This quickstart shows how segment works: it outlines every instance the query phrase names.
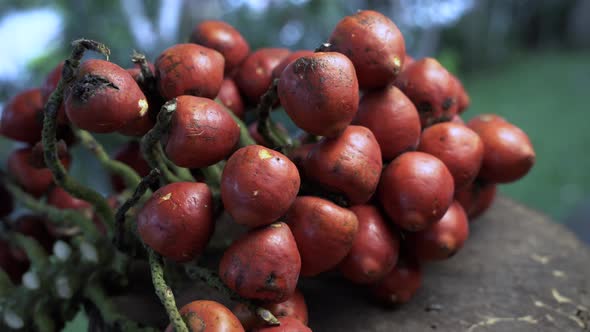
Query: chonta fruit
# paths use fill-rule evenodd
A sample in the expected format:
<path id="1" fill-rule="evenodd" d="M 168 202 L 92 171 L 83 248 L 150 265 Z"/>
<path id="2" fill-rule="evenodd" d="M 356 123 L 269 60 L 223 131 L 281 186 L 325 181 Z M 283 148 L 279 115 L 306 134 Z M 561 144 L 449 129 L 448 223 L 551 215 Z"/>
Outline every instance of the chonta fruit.
<path id="1" fill-rule="evenodd" d="M 403 36 L 398 28 L 389 18 L 378 12 L 370 10 L 362 10 L 352 15 L 344 17 L 336 26 L 329 39 L 330 51 L 340 52 L 346 55 L 354 64 L 361 89 L 371 89 L 383 87 L 394 80 L 401 71 L 405 55 L 405 42 Z"/>
<path id="2" fill-rule="evenodd" d="M 8 101 L 3 110 L 0 121 L 0 133 L 6 137 L 15 140 L 28 143 L 32 145 L 41 140 L 41 135 L 43 116 L 43 103 L 41 93 L 39 88 L 26 90 L 18 94 Z"/>
<path id="3" fill-rule="evenodd" d="M 221 182 L 221 196 L 225 209 L 237 223 L 251 227 L 256 227 L 270 224 L 285 214 L 294 201 L 299 190 L 300 178 L 297 168 L 287 157 L 282 154 L 259 145 L 251 145 L 239 149 L 229 158 L 223 170 Z"/>
<path id="4" fill-rule="evenodd" d="M 281 325 L 277 326 L 266 326 L 258 328 L 253 330 L 253 332 L 311 332 L 312 330 L 297 319 L 290 317 L 279 317 L 278 319 Z"/>
<path id="5" fill-rule="evenodd" d="M 219 276 L 228 287 L 244 298 L 271 303 L 278 303 L 286 301 L 294 293 L 301 268 L 301 260 L 294 237 L 290 230 L 288 225 L 282 222 L 278 222 L 267 226 L 250 231 L 234 242 L 224 253 L 219 265 Z"/>
<path id="6" fill-rule="evenodd" d="M 375 297 L 385 304 L 393 305 L 407 303 L 414 296 L 421 286 L 422 280 L 422 270 L 420 264 L 414 259 L 407 256 L 402 256 L 394 268 L 381 280 L 374 285 L 372 290 Z"/>
<path id="7" fill-rule="evenodd" d="M 358 220 L 358 231 L 353 242 L 351 249 L 345 259 L 338 265 L 341 272 L 347 279 L 360 284 L 367 284 L 374 283 L 383 278 L 395 265 L 398 259 L 400 243 L 400 238 L 397 230 L 392 229 L 381 213 L 375 206 L 369 205 L 357 205 L 349 208 L 356 216 Z"/>
<path id="8" fill-rule="evenodd" d="M 285 48 L 260 48 L 249 55 L 239 68 L 234 78 L 237 85 L 242 94 L 246 97 L 246 101 L 251 104 L 257 104 L 262 96 L 268 89 L 272 82 L 272 73 L 275 67 L 279 65 L 282 60 L 290 54 L 289 50 Z"/>
<path id="9" fill-rule="evenodd" d="M 313 276 L 331 269 L 337 266 L 349 252 L 352 245 L 358 229 L 358 220 L 353 212 L 322 198 L 310 196 L 299 196 L 295 201 L 286 215 L 285 220 L 291 229 L 301 256 L 301 276 Z"/>
<path id="10" fill-rule="evenodd" d="M 455 198 L 461 205 L 464 209 L 470 221 L 472 221 L 488 209 L 492 204 L 496 195 L 497 187 L 495 183 L 486 182 L 477 178 L 472 184 L 455 193 Z"/>
<path id="11" fill-rule="evenodd" d="M 275 79 L 280 78 L 281 74 L 286 67 L 292 62 L 303 56 L 310 56 L 314 54 L 314 51 L 308 50 L 299 50 L 291 53 L 282 60 L 273 70 L 272 74 L 272 78 Z"/>
<path id="12" fill-rule="evenodd" d="M 276 318 L 287 317 L 291 317 L 297 319 L 306 326 L 308 322 L 308 309 L 303 295 L 299 289 L 296 289 L 292 296 L 285 301 L 280 303 L 262 305 L 263 307 L 271 312 Z M 265 323 L 249 310 L 247 306 L 242 303 L 238 303 L 233 309 L 232 311 L 240 321 L 243 327 L 248 331 L 249 331 L 257 327 L 262 327 Z"/>
<path id="13" fill-rule="evenodd" d="M 222 104 L 229 109 L 239 118 L 243 119 L 245 115 L 245 106 L 237 86 L 234 81 L 234 80 L 226 78 L 223 81 L 219 91 L 217 97 Z"/>
<path id="14" fill-rule="evenodd" d="M 288 65 L 281 74 L 278 85 L 278 94 L 281 104 L 289 116 L 298 127 L 314 135 L 332 137 L 340 135 L 351 122 L 357 112 L 359 100 L 358 83 L 353 64 L 346 56 L 335 52 L 317 52 L 312 55 L 301 57 Z"/>
<path id="15" fill-rule="evenodd" d="M 185 262 L 193 259 L 203 252 L 212 234 L 214 228 L 213 217 L 213 203 L 210 189 L 206 184 L 191 182 L 176 182 L 167 185 L 157 190 L 144 205 L 137 215 L 137 230 L 144 243 L 163 256 L 176 262 Z"/>
<path id="16" fill-rule="evenodd" d="M 394 159 L 385 169 L 381 177 L 378 190 L 378 198 L 386 213 L 396 225 L 407 231 L 420 231 L 441 218 L 453 201 L 454 185 L 452 175 L 442 161 L 431 155 L 421 152 L 407 152 Z"/>
<path id="17" fill-rule="evenodd" d="M 114 159 L 123 163 L 127 165 L 137 172 L 139 176 L 144 177 L 148 175 L 150 171 L 150 167 L 144 159 L 140 149 L 140 145 L 138 141 L 132 140 L 127 143 L 117 150 L 113 156 Z M 111 183 L 115 192 L 122 192 L 126 188 L 122 178 L 113 174 L 111 177 Z"/>
<path id="18" fill-rule="evenodd" d="M 172 116 L 169 133 L 164 145 L 166 154 L 170 160 L 178 166 L 192 168 L 199 168 L 212 165 L 227 157 L 233 150 L 239 140 L 240 130 L 237 124 L 224 108 L 213 100 L 206 98 L 185 95 L 176 98 L 176 111 Z"/>
<path id="19" fill-rule="evenodd" d="M 218 302 L 206 300 L 197 300 L 189 303 L 180 308 L 179 313 L 187 325 L 189 331 L 214 332 L 244 332 L 244 329 L 235 315 L 226 307 Z M 165 330 L 167 332 L 174 332 L 174 328 L 171 323 Z"/>

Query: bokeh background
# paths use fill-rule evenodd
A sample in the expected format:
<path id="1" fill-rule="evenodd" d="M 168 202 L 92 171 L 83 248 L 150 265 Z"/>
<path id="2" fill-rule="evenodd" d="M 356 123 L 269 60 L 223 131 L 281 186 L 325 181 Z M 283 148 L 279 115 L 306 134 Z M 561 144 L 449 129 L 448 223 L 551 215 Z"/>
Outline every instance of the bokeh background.
<path id="1" fill-rule="evenodd" d="M 498 113 L 522 128 L 529 134 L 537 153 L 537 163 L 529 175 L 516 183 L 502 186 L 501 192 L 570 226 L 586 241 L 590 241 L 590 111 L 588 100 L 590 93 L 590 0 L 355 0 L 351 1 L 277 0 L 178 0 L 42 1 L 2 0 L 0 4 L 0 110 L 10 97 L 22 89 L 38 85 L 52 68 L 70 52 L 69 41 L 82 37 L 100 40 L 111 47 L 113 61 L 124 67 L 131 66 L 130 55 L 133 49 L 143 52 L 152 60 L 164 49 L 175 43 L 186 41 L 193 26 L 202 19 L 223 19 L 238 28 L 254 48 L 266 46 L 280 46 L 294 49 L 313 49 L 326 40 L 335 25 L 342 17 L 360 9 L 375 9 L 391 17 L 404 34 L 408 53 L 415 57 L 433 56 L 461 78 L 472 99 L 472 106 L 465 115 L 466 120 L 480 113 Z M 72 171 L 104 191 L 109 191 L 108 182 L 96 163 L 85 152 L 76 150 L 79 157 Z M 112 150 L 122 141 L 122 137 L 103 134 L 100 138 Z M 15 144 L 2 139 L 0 143 L 0 157 L 3 161 Z"/>

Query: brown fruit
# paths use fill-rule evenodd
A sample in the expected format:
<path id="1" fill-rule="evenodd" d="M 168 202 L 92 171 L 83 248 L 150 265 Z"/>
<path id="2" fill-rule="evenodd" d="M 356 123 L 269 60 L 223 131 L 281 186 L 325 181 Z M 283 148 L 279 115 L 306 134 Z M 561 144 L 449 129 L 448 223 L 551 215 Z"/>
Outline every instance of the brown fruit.
<path id="1" fill-rule="evenodd" d="M 290 317 L 279 317 L 280 326 L 266 326 L 258 328 L 253 330 L 253 332 L 312 332 L 312 330 L 297 319 Z"/>
<path id="2" fill-rule="evenodd" d="M 231 75 L 247 57 L 250 52 L 250 47 L 248 43 L 238 30 L 226 22 L 214 20 L 205 20 L 195 26 L 190 37 L 190 42 L 202 45 L 215 50 L 221 53 L 225 60 L 225 75 Z"/>
<path id="3" fill-rule="evenodd" d="M 361 99 L 356 117 L 353 124 L 364 126 L 370 129 L 379 143 L 383 159 L 388 161 L 393 159 L 404 152 L 415 150 L 419 143 L 421 130 L 420 118 L 414 104 L 396 87 L 391 85 L 382 89 L 370 91 L 363 95 Z"/>
<path id="4" fill-rule="evenodd" d="M 422 261 L 435 261 L 448 259 L 457 253 L 463 246 L 469 235 L 469 225 L 466 213 L 461 205 L 456 200 L 440 220 L 432 224 L 423 231 L 412 233 L 408 233 L 406 239 L 406 243 L 416 258 Z"/>
<path id="5" fill-rule="evenodd" d="M 357 216 L 359 227 L 351 249 L 346 257 L 339 265 L 340 270 L 346 278 L 356 283 L 363 284 L 367 284 L 376 282 L 384 277 L 394 267 L 398 260 L 400 241 L 399 235 L 396 230 L 392 229 L 376 207 L 369 205 L 358 205 L 350 208 Z"/>
<path id="6" fill-rule="evenodd" d="M 294 237 L 286 223 L 279 222 L 260 228 L 251 231 L 234 242 L 225 252 L 220 262 L 219 269 L 219 276 L 228 287 L 244 298 L 260 301 L 274 303 L 284 302 L 294 293 L 301 268 L 301 260 Z"/>
<path id="7" fill-rule="evenodd" d="M 454 185 L 452 175 L 442 161 L 431 155 L 421 152 L 407 152 L 394 159 L 385 169 L 382 175 L 378 190 L 378 198 L 387 214 L 395 224 L 407 231 L 420 231 L 441 218 L 453 201 Z"/>
<path id="8" fill-rule="evenodd" d="M 335 52 L 319 52 L 312 55 L 301 57 L 287 65 L 280 77 L 278 87 L 278 94 L 281 104 L 289 116 L 298 127 L 314 135 L 333 137 L 340 135 L 353 119 L 357 111 L 359 101 L 358 84 L 353 64 L 346 56 Z"/>
<path id="9" fill-rule="evenodd" d="M 271 312 L 276 318 L 287 317 L 291 317 L 300 321 L 306 326 L 308 322 L 308 312 L 306 303 L 302 293 L 297 288 L 292 296 L 285 301 L 280 303 L 263 305 L 263 307 Z M 254 329 L 254 328 L 263 326 L 265 323 L 249 310 L 247 306 L 242 303 L 240 303 L 234 307 L 232 311 L 240 321 L 247 331 Z"/>
<path id="10" fill-rule="evenodd" d="M 121 147 L 113 156 L 114 159 L 123 163 L 127 165 L 137 172 L 139 176 L 144 177 L 148 175 L 150 171 L 150 167 L 145 160 L 141 152 L 139 142 L 134 140 L 129 142 Z M 121 192 L 126 189 L 126 187 L 122 178 L 113 174 L 111 177 L 111 183 L 115 192 Z"/>
<path id="11" fill-rule="evenodd" d="M 225 61 L 222 54 L 212 49 L 202 46 L 194 44 L 177 44 L 167 49 L 160 54 L 155 63 L 157 84 L 161 95 L 167 100 L 184 95 L 191 95 L 199 97 L 214 98 L 219 92 L 223 79 Z"/>
<path id="12" fill-rule="evenodd" d="M 470 97 L 464 87 L 461 81 L 457 77 L 453 77 L 455 78 L 455 88 L 457 92 L 457 112 L 460 114 L 466 111 L 469 106 L 470 106 L 471 102 Z"/>
<path id="13" fill-rule="evenodd" d="M 405 56 L 405 42 L 402 34 L 396 25 L 387 17 L 380 13 L 370 10 L 362 10 L 353 15 L 344 17 L 336 26 L 329 39 L 330 50 L 342 53 L 349 57 L 354 64 L 361 89 L 370 89 L 383 87 L 394 80 L 401 70 Z"/>
<path id="14" fill-rule="evenodd" d="M 226 307 L 218 302 L 206 300 L 197 300 L 189 303 L 183 306 L 179 311 L 183 319 L 187 324 L 189 331 L 212 332 L 244 332 L 244 329 L 235 315 Z M 165 330 L 167 332 L 174 332 L 174 328 L 171 323 Z"/>
<path id="15" fill-rule="evenodd" d="M 272 78 L 275 79 L 279 78 L 284 69 L 292 62 L 303 56 L 310 56 L 314 54 L 314 51 L 308 50 L 299 50 L 292 53 L 291 53 L 280 62 L 274 69 L 272 74 Z"/>
<path id="16" fill-rule="evenodd" d="M 318 197 L 306 196 L 300 196 L 294 202 L 285 218 L 291 229 L 301 256 L 301 276 L 313 276 L 331 269 L 338 265 L 350 251 L 358 228 L 358 220 L 354 213 L 327 200 Z"/>
<path id="17" fill-rule="evenodd" d="M 476 179 L 472 184 L 455 193 L 455 198 L 462 206 L 467 214 L 469 221 L 472 221 L 486 211 L 492 204 L 495 198 L 497 190 L 497 184 L 486 182 Z"/>
<path id="18" fill-rule="evenodd" d="M 178 166 L 192 168 L 200 168 L 212 165 L 227 157 L 233 150 L 239 140 L 240 128 L 223 106 L 210 99 L 192 96 L 178 96 L 176 100 L 176 111 L 172 117 L 168 136 L 165 146 L 165 151 L 169 159 Z"/>
<path id="19" fill-rule="evenodd" d="M 234 79 L 238 87 L 249 103 L 256 104 L 259 102 L 260 98 L 268 89 L 272 82 L 272 73 L 276 66 L 278 66 L 282 60 L 290 54 L 290 50 L 283 48 L 261 48 L 251 53 L 241 65 Z"/>
<path id="20" fill-rule="evenodd" d="M 183 262 L 191 260 L 203 252 L 212 234 L 214 226 L 213 219 L 213 205 L 211 192 L 206 184 L 191 182 L 177 182 L 165 186 L 156 191 L 139 212 L 137 218 L 137 229 L 143 241 L 161 255 L 174 261 Z"/>
<path id="21" fill-rule="evenodd" d="M 507 122 L 504 118 L 496 114 L 480 114 L 473 118 L 468 121 L 467 125 L 473 130 L 477 132 L 480 128 L 483 128 L 490 125 L 491 122 Z"/>
<path id="22" fill-rule="evenodd" d="M 234 81 L 234 80 L 226 78 L 223 81 L 217 97 L 221 102 L 224 105 L 232 111 L 239 118 L 243 119 L 245 114 L 245 106 L 237 86 Z"/>
<path id="23" fill-rule="evenodd" d="M 480 169 L 484 152 L 484 146 L 482 141 L 478 135 L 472 130 L 464 125 L 448 122 L 445 122 L 436 124 L 425 129 L 422 133 L 418 150 L 433 155 L 442 161 L 447 167 L 453 177 L 456 191 L 471 184 L 477 175 Z"/>
<path id="24" fill-rule="evenodd" d="M 5 106 L 1 116 L 0 125 L 0 133 L 4 136 L 11 139 L 32 144 L 41 140 L 41 134 L 43 118 L 43 103 L 41 94 L 41 90 L 37 88 L 24 91 L 13 97 Z"/>
<path id="25" fill-rule="evenodd" d="M 369 200 L 377 188 L 382 168 L 381 152 L 377 141 L 370 130 L 361 126 L 348 126 L 341 136 L 334 138 L 324 138 L 310 151 L 307 159 L 304 163 L 307 176 L 329 190 L 345 194 L 352 204 L 362 204 Z"/>
<path id="26" fill-rule="evenodd" d="M 390 305 L 407 303 L 416 293 L 421 286 L 422 280 L 422 270 L 418 262 L 411 258 L 407 257 L 400 257 L 400 259 L 395 267 L 380 281 L 373 286 L 373 293 L 375 297 L 385 303 Z"/>
<path id="27" fill-rule="evenodd" d="M 221 196 L 225 209 L 237 223 L 252 227 L 256 227 L 270 224 L 285 214 L 295 199 L 300 185 L 300 178 L 297 168 L 287 157 L 282 154 L 259 145 L 251 145 L 242 148 L 235 152 L 228 160 L 223 171 L 221 183 Z"/>

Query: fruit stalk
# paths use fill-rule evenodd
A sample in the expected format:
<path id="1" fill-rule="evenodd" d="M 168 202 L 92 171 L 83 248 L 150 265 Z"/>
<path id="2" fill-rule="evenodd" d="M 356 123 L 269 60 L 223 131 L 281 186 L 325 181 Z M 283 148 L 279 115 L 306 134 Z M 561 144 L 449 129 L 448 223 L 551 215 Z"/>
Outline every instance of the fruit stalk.
<path id="1" fill-rule="evenodd" d="M 40 269 L 50 262 L 49 261 L 44 249 L 34 238 L 17 233 L 7 234 L 11 242 L 12 242 L 24 250 L 28 258 L 31 262 L 33 267 Z"/>
<path id="2" fill-rule="evenodd" d="M 185 181 L 193 182 L 195 179 L 187 168 L 181 167 L 180 167 L 175 164 L 169 159 L 168 159 L 163 150 L 163 148 L 161 144 L 157 144 L 156 146 L 157 152 L 161 156 L 165 163 L 172 172 L 177 175 L 180 180 Z"/>
<path id="3" fill-rule="evenodd" d="M 280 133 L 270 116 L 270 112 L 273 106 L 278 100 L 278 94 L 277 89 L 278 83 L 278 79 L 275 79 L 271 84 L 266 92 L 261 96 L 259 104 L 257 106 L 256 111 L 258 122 L 257 130 L 264 138 L 268 142 L 275 147 L 279 147 L 282 151 L 289 148 L 293 145 L 291 138 L 287 135 Z"/>

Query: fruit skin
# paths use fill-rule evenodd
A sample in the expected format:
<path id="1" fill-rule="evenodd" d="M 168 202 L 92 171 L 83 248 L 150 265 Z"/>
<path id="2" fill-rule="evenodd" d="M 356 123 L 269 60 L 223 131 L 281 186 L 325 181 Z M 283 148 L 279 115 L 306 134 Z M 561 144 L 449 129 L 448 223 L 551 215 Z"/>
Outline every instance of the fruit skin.
<path id="1" fill-rule="evenodd" d="M 371 89 L 383 87 L 394 80 L 401 70 L 405 56 L 405 44 L 403 36 L 399 29 L 389 18 L 378 12 L 370 10 L 363 10 L 342 19 L 336 26 L 329 39 L 330 50 L 342 53 L 349 57 L 354 64 L 361 89 Z"/>
<path id="2" fill-rule="evenodd" d="M 190 95 L 208 98 L 214 98 L 218 93 L 222 84 L 225 61 L 222 54 L 212 49 L 200 45 L 192 44 L 177 44 L 161 52 L 155 63 L 157 84 L 160 94 L 167 100 L 183 95 Z"/>
<path id="3" fill-rule="evenodd" d="M 402 72 L 397 78 L 394 84 L 414 103 L 420 115 L 422 127 L 425 128 L 437 122 L 450 119 L 453 115 L 457 114 L 458 109 L 457 100 L 456 80 L 435 58 L 423 58 L 408 66 Z"/>
<path id="4" fill-rule="evenodd" d="M 185 95 L 176 98 L 176 111 L 172 117 L 168 136 L 165 145 L 165 151 L 169 159 L 180 167 L 198 168 L 209 166 L 222 160 L 232 152 L 239 139 L 239 127 L 228 112 L 220 105 L 211 99 Z"/>
<path id="5" fill-rule="evenodd" d="M 280 323 L 280 326 L 267 326 L 258 328 L 253 330 L 253 332 L 312 332 L 312 330 L 297 319 L 290 317 L 282 317 L 278 319 Z"/>
<path id="6" fill-rule="evenodd" d="M 455 80 L 455 87 L 457 94 L 457 110 L 458 114 L 465 112 L 470 105 L 471 103 L 470 97 L 464 87 L 461 81 L 461 80 L 454 76 L 453 77 Z"/>
<path id="7" fill-rule="evenodd" d="M 234 80 L 226 78 L 223 81 L 218 94 L 217 97 L 221 102 L 224 105 L 234 113 L 239 118 L 243 119 L 245 115 L 245 108 L 244 103 L 241 96 L 238 88 Z"/>
<path id="8" fill-rule="evenodd" d="M 118 151 L 116 151 L 113 157 L 116 160 L 122 162 L 130 167 L 138 173 L 142 178 L 148 175 L 150 171 L 150 167 L 143 157 L 140 148 L 139 142 L 134 140 L 129 142 L 121 147 Z M 121 177 L 112 174 L 111 179 L 111 183 L 115 192 L 121 192 L 126 189 L 126 187 Z"/>
<path id="9" fill-rule="evenodd" d="M 460 190 L 455 192 L 455 198 L 462 206 L 467 214 L 470 222 L 484 213 L 492 204 L 495 198 L 497 190 L 497 186 L 495 183 L 491 183 L 476 179 L 472 184 Z"/>
<path id="10" fill-rule="evenodd" d="M 314 276 L 334 268 L 345 258 L 353 244 L 358 228 L 358 220 L 353 212 L 322 198 L 310 196 L 299 196 L 295 201 L 286 215 L 285 220 L 291 229 L 301 256 L 301 276 Z"/>
<path id="11" fill-rule="evenodd" d="M 278 94 L 281 104 L 289 116 L 298 127 L 314 135 L 332 137 L 340 135 L 351 122 L 356 114 L 359 102 L 358 83 L 353 64 L 346 56 L 335 52 L 317 52 L 312 55 L 301 57 L 288 65 L 281 74 L 278 85 Z"/>
<path id="12" fill-rule="evenodd" d="M 225 60 L 225 75 L 232 75 L 239 66 L 246 58 L 250 52 L 250 47 L 248 43 L 238 30 L 226 22 L 214 20 L 205 20 L 196 25 L 193 30 L 190 37 L 190 42 L 202 45 L 215 50 L 221 53 Z"/>
<path id="13" fill-rule="evenodd" d="M 351 204 L 361 204 L 367 202 L 374 193 L 378 185 L 382 167 L 381 151 L 376 138 L 370 130 L 361 126 L 350 126 L 337 138 L 323 138 L 309 153 L 307 159 L 304 163 L 305 173 L 308 177 L 330 190 L 342 193 L 350 200 Z"/>
<path id="14" fill-rule="evenodd" d="M 400 257 L 400 259 L 394 268 L 381 280 L 374 285 L 372 291 L 375 297 L 385 304 L 393 305 L 407 303 L 416 293 L 421 286 L 422 282 L 422 270 L 420 264 L 413 258 L 406 256 L 404 257 Z"/>
<path id="15" fill-rule="evenodd" d="M 237 150 L 228 160 L 222 173 L 221 186 L 221 197 L 226 210 L 237 223 L 251 227 L 256 227 L 270 224 L 285 214 L 295 199 L 299 190 L 300 178 L 297 168 L 287 157 L 282 154 L 259 145 L 250 145 Z"/>
<path id="16" fill-rule="evenodd" d="M 367 284 L 374 283 L 383 278 L 395 265 L 398 259 L 400 243 L 400 237 L 396 230 L 392 229 L 381 213 L 375 206 L 369 205 L 359 205 L 349 208 L 357 216 L 359 227 L 351 249 L 346 257 L 339 265 L 340 270 L 347 279 L 360 284 Z"/>
<path id="17" fill-rule="evenodd" d="M 284 69 L 292 62 L 293 62 L 299 58 L 305 56 L 310 56 L 314 54 L 314 51 L 310 50 L 299 50 L 292 53 L 291 53 L 282 60 L 273 70 L 272 74 L 272 78 L 275 79 L 279 78 Z"/>
<path id="18" fill-rule="evenodd" d="M 469 225 L 466 213 L 461 205 L 455 200 L 445 214 L 440 220 L 432 224 L 427 228 L 419 232 L 412 233 L 408 233 L 406 239 L 406 243 L 409 249 L 419 261 L 436 261 L 448 259 L 457 253 L 463 246 L 469 235 Z"/>
<path id="19" fill-rule="evenodd" d="M 219 276 L 228 287 L 244 298 L 272 303 L 278 303 L 286 301 L 294 293 L 301 268 L 301 258 L 295 240 L 287 224 L 278 222 L 270 225 L 252 230 L 234 242 L 225 252 L 219 264 Z"/>
<path id="20" fill-rule="evenodd" d="M 271 312 L 276 318 L 287 317 L 291 317 L 297 319 L 306 326 L 308 323 L 308 311 L 303 294 L 299 289 L 296 289 L 292 296 L 284 302 L 273 304 L 266 304 L 262 306 Z M 265 323 L 249 310 L 247 306 L 242 303 L 238 303 L 233 309 L 232 311 L 240 321 L 245 329 L 249 331 L 257 327 L 262 327 Z"/>
<path id="21" fill-rule="evenodd" d="M 305 178 L 304 164 L 308 157 L 310 151 L 314 148 L 316 144 L 312 143 L 306 143 L 308 144 L 303 144 L 294 149 L 290 151 L 288 156 L 291 161 L 295 164 L 300 173 L 301 177 Z"/>
<path id="22" fill-rule="evenodd" d="M 191 182 L 177 182 L 165 186 L 156 191 L 139 212 L 137 218 L 137 229 L 143 241 L 161 255 L 176 262 L 183 262 L 191 260 L 203 252 L 211 236 L 214 228 L 213 215 L 213 205 L 211 192 L 206 184 Z"/>
<path id="23" fill-rule="evenodd" d="M 61 78 L 64 64 L 64 61 L 61 61 L 47 76 L 41 87 L 42 102 L 44 106 L 48 101 L 51 95 L 56 88 Z M 65 104 L 62 100 L 57 116 L 57 121 L 58 125 L 64 125 L 69 123 L 65 110 Z"/>
<path id="24" fill-rule="evenodd" d="M 478 177 L 489 182 L 500 183 L 506 183 L 513 182 L 523 177 L 528 173 L 535 163 L 536 155 L 529 137 L 518 127 L 508 122 L 493 118 L 486 121 L 481 121 L 481 118 L 477 120 L 468 122 L 468 126 L 476 132 L 480 137 L 484 146 L 484 154 L 480 172 Z"/>
<path id="25" fill-rule="evenodd" d="M 98 133 L 107 133 L 117 131 L 132 122 L 137 121 L 142 117 L 147 116 L 148 106 L 147 99 L 131 75 L 124 69 L 108 61 L 91 59 L 82 63 L 74 80 L 66 91 L 65 102 L 66 113 L 71 122 L 82 129 Z"/>
<path id="26" fill-rule="evenodd" d="M 367 127 L 372 131 L 380 146 L 383 160 L 390 161 L 405 151 L 412 151 L 416 149 L 420 139 L 421 129 L 420 118 L 416 109 L 412 102 L 396 87 L 391 85 L 382 89 L 374 90 L 365 93 L 361 99 L 356 117 L 353 122 L 353 124 Z"/>
<path id="27" fill-rule="evenodd" d="M 385 169 L 382 175 L 378 190 L 378 198 L 386 213 L 395 224 L 407 231 L 419 231 L 424 229 L 429 225 L 443 217 L 453 200 L 454 186 L 452 175 L 442 161 L 431 155 L 421 152 L 407 152 L 394 159 Z"/>
<path id="28" fill-rule="evenodd" d="M 464 125 L 448 122 L 444 122 L 436 124 L 425 129 L 422 133 L 418 150 L 432 155 L 440 159 L 447 167 L 453 177 L 456 190 L 459 190 L 473 182 L 481 168 L 484 152 L 484 145 L 478 134 Z"/>
<path id="29" fill-rule="evenodd" d="M 32 144 L 38 142 L 41 138 L 43 114 L 43 103 L 40 88 L 26 90 L 13 97 L 5 106 L 1 116 L 0 125 L 0 133 L 4 136 L 11 139 Z"/>
<path id="30" fill-rule="evenodd" d="M 260 101 L 260 97 L 267 91 L 272 81 L 272 73 L 275 67 L 286 57 L 291 53 L 287 48 L 260 48 L 249 55 L 241 65 L 234 78 L 237 85 L 242 94 L 246 97 L 246 102 L 255 105 Z"/>
<path id="31" fill-rule="evenodd" d="M 214 332 L 244 332 L 244 329 L 237 318 L 228 308 L 217 302 L 206 300 L 197 300 L 189 303 L 183 306 L 179 311 L 184 320 L 187 324 L 189 331 Z M 170 323 L 165 331 L 168 332 L 174 332 L 174 327 Z"/>

